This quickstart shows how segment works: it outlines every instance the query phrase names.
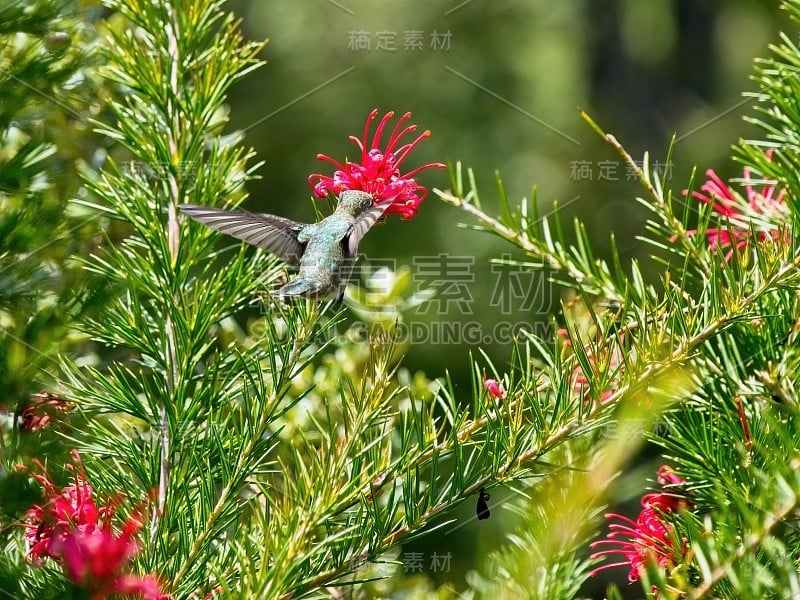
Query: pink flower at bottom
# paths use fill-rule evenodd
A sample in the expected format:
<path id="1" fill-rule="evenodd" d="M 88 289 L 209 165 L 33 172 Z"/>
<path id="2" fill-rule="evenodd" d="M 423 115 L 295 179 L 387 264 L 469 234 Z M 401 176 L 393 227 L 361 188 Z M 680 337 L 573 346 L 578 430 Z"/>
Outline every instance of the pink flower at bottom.
<path id="1" fill-rule="evenodd" d="M 674 556 L 670 536 L 673 527 L 663 522 L 658 512 L 652 506 L 641 510 L 636 522 L 620 514 L 609 513 L 604 516 L 621 522 L 609 524 L 609 532 L 606 539 L 593 542 L 589 547 L 593 549 L 604 547 L 611 548 L 593 553 L 590 558 L 594 559 L 607 556 L 621 556 L 622 561 L 601 565 L 593 570 L 589 576 L 594 576 L 601 571 L 621 566 L 630 567 L 628 578 L 631 582 L 638 581 L 645 570 L 649 561 L 654 561 L 660 566 L 670 565 Z"/>
<path id="2" fill-rule="evenodd" d="M 68 532 L 54 543 L 54 554 L 62 558 L 67 575 L 79 586 L 112 579 L 125 564 L 138 552 L 139 548 L 133 537 L 140 525 L 137 521 L 130 521 L 125 524 L 121 535 L 116 535 L 107 523 L 90 533 L 84 533 L 75 529 Z"/>
<path id="3" fill-rule="evenodd" d="M 82 532 L 76 529 L 68 532 L 54 543 L 54 554 L 62 559 L 65 573 L 77 586 L 92 592 L 92 598 L 101 599 L 115 594 L 126 596 L 142 595 L 147 600 L 160 600 L 167 597 L 161 594 L 157 579 L 153 575 L 141 576 L 122 572 L 140 549 L 134 537 L 141 527 L 141 522 L 134 518 L 124 523 L 122 531 L 118 536 L 108 523 L 90 533 Z"/>
<path id="4" fill-rule="evenodd" d="M 41 463 L 35 462 L 41 472 L 31 474 L 44 487 L 45 501 L 40 505 L 35 505 L 28 511 L 24 525 L 27 530 L 24 535 L 30 546 L 26 559 L 39 567 L 47 557 L 61 565 L 68 578 L 77 586 L 89 592 L 91 600 L 100 600 L 114 596 L 142 596 L 147 600 L 165 600 L 169 597 L 161 594 L 155 575 L 141 576 L 125 572 L 131 560 L 140 549 L 135 537 L 143 525 L 139 517 L 132 517 L 123 523 L 121 532 L 117 535 L 111 526 L 116 509 L 111 503 L 98 508 L 94 498 L 94 489 L 89 485 L 78 451 L 73 451 L 73 463 L 66 467 L 74 473 L 74 485 L 58 488 L 52 481 Z"/>
<path id="5" fill-rule="evenodd" d="M 619 514 L 609 513 L 604 516 L 609 519 L 619 521 L 609 525 L 609 532 L 605 539 L 596 541 L 589 545 L 591 549 L 604 548 L 590 555 L 591 559 L 603 558 L 609 556 L 617 556 L 623 559 L 616 562 L 601 565 L 593 570 L 589 576 L 593 576 L 602 571 L 621 566 L 629 567 L 628 578 L 630 582 L 638 581 L 650 562 L 661 567 L 671 566 L 677 553 L 672 538 L 673 527 L 665 521 L 665 515 L 690 506 L 689 502 L 682 497 L 665 492 L 645 494 L 641 500 L 642 508 L 636 521 Z M 661 485 L 678 485 L 687 483 L 669 467 L 665 465 L 658 470 L 658 480 Z M 685 554 L 685 548 L 681 548 L 680 554 Z"/>
<path id="6" fill-rule="evenodd" d="M 67 530 L 73 529 L 86 533 L 92 533 L 97 526 L 100 513 L 94 499 L 94 490 L 88 483 L 79 454 L 73 450 L 73 464 L 66 467 L 74 473 L 74 484 L 60 489 L 53 483 L 42 463 L 33 460 L 41 472 L 31 474 L 44 487 L 45 499 L 43 504 L 33 506 L 27 513 L 25 526 L 27 530 L 24 535 L 29 544 L 29 551 L 25 558 L 37 565 L 46 557 L 55 558 L 53 547 L 54 541 Z"/>

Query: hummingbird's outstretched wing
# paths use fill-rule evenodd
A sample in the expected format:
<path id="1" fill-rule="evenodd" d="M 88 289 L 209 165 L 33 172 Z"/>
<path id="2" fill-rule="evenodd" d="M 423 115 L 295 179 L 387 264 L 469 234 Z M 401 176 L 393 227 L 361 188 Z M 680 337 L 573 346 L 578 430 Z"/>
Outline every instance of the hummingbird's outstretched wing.
<path id="1" fill-rule="evenodd" d="M 292 266 L 298 265 L 305 249 L 305 244 L 298 241 L 297 235 L 306 225 L 282 217 L 261 213 L 251 213 L 241 209 L 235 210 L 225 210 L 189 204 L 181 204 L 180 210 L 195 220 L 215 230 L 271 252 Z"/>

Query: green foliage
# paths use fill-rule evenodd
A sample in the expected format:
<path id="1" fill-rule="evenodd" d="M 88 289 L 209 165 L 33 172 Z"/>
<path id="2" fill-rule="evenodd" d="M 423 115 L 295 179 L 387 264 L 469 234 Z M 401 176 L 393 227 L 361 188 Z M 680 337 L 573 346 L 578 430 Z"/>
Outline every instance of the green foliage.
<path id="1" fill-rule="evenodd" d="M 172 597 L 284 598 L 396 593 L 449 597 L 453 590 L 399 580 L 398 546 L 449 526 L 462 503 L 472 504 L 479 491 L 515 491 L 516 531 L 469 581 L 471 595 L 510 598 L 572 598 L 586 592 L 590 571 L 598 566 L 587 547 L 600 529 L 600 516 L 633 458 L 645 448 L 659 447 L 681 478 L 682 509 L 660 514 L 669 530 L 668 552 L 639 572 L 644 593 L 667 597 L 784 598 L 798 593 L 796 512 L 800 503 L 797 372 L 800 307 L 800 259 L 796 252 L 800 114 L 794 109 L 800 50 L 787 37 L 757 72 L 764 141 L 741 143 L 739 155 L 754 176 L 766 179 L 773 192 L 748 190 L 726 203 L 676 196 L 644 159 L 641 169 L 620 143 L 584 114 L 585 120 L 638 176 L 646 194 L 637 200 L 652 213 L 646 237 L 662 275 L 651 281 L 636 261 L 624 265 L 612 238 L 610 255 L 600 259 L 581 220 L 567 228 L 561 209 L 542 216 L 535 194 L 512 206 L 498 177 L 498 218 L 486 212 L 473 171 L 454 165 L 450 190 L 436 190 L 440 198 L 525 254 L 524 268 L 543 270 L 570 292 L 549 336 L 522 331 L 502 369 L 485 356 L 470 357 L 471 389 L 458 388 L 446 374 L 435 382 L 401 368 L 398 323 L 430 294 L 409 290 L 409 272 L 385 273 L 348 292 L 346 308 L 310 301 L 281 305 L 267 292 L 286 276 L 276 258 L 236 245 L 221 245 L 218 234 L 178 214 L 179 203 L 237 207 L 257 166 L 238 133 L 227 134 L 226 94 L 260 64 L 261 44 L 244 42 L 236 21 L 217 0 L 108 0 L 113 15 L 103 25 L 102 66 L 91 68 L 79 43 L 81 26 L 60 3 L 36 2 L 29 11 L 3 8 L 2 93 L 0 263 L 4 372 L 16 398 L 28 393 L 48 360 L 60 356 L 63 382 L 79 412 L 71 428 L 60 429 L 62 443 L 80 449 L 94 491 L 126 515 L 147 514 L 134 572 L 155 574 Z M 36 499 L 36 486 L 7 459 L 0 488 L 6 556 L 0 576 L 3 588 L 28 597 L 61 597 L 73 591 L 57 566 L 28 567 L 20 561 L 27 549 L 17 522 Z M 93 126 L 113 148 L 98 170 L 84 163 L 82 193 L 55 179 L 56 165 L 71 164 L 81 154 L 49 133 L 72 114 L 71 101 L 98 117 Z M 115 225 L 89 252 L 79 237 L 61 240 L 88 213 Z M 1 440 L 11 457 L 27 440 L 48 456 L 54 479 L 69 480 L 45 437 L 15 435 Z M 76 77 L 102 91 L 103 110 L 86 109 Z M 88 276 L 108 287 L 108 301 L 91 303 L 82 289 Z M 45 96 L 65 110 L 41 118 Z M 37 339 L 38 331 L 61 332 L 64 338 Z M 484 386 L 487 374 L 500 383 L 497 394 Z M 785 5 L 800 18 L 800 0 Z M 250 313 L 245 330 L 234 319 Z M 80 196 L 66 210 L 64 196 Z M 95 345 L 75 347 L 69 338 Z"/>
<path id="2" fill-rule="evenodd" d="M 78 19 L 71 2 L 6 3 L 0 9 L 0 333 L 0 380 L 4 381 L 0 405 L 13 409 L 41 387 L 52 384 L 57 372 L 57 352 L 75 345 L 68 331 L 73 318 L 98 300 L 80 289 L 86 287 L 84 275 L 69 255 L 84 246 L 93 228 L 79 211 L 65 211 L 65 197 L 77 191 L 76 160 L 83 157 L 87 149 L 68 143 L 56 133 L 69 126 L 86 129 L 86 123 L 75 123 L 84 117 L 72 107 L 81 105 L 93 84 L 86 76 L 87 48 L 92 42 L 87 26 Z"/>
<path id="3" fill-rule="evenodd" d="M 527 473 L 533 459 L 561 440 L 548 437 L 540 422 L 521 417 L 533 407 L 545 418 L 536 387 L 513 405 L 493 407 L 478 393 L 472 406 L 462 407 L 452 386 L 445 386 L 434 403 L 428 390 L 419 398 L 394 382 L 392 329 L 384 322 L 382 336 L 360 344 L 369 351 L 357 373 L 326 372 L 298 390 L 296 381 L 327 349 L 340 318 L 310 302 L 284 307 L 268 302 L 258 338 L 224 340 L 219 325 L 248 305 L 263 286 L 271 287 L 280 275 L 274 259 L 242 249 L 215 251 L 213 233 L 178 217 L 178 203 L 235 204 L 243 200 L 242 186 L 253 173 L 236 137 L 223 137 L 225 91 L 257 65 L 257 44 L 242 44 L 234 22 L 216 3 L 186 2 L 179 4 L 142 2 L 112 4 L 127 20 L 111 27 L 102 73 L 116 88 L 110 107 L 115 120 L 98 128 L 128 151 L 124 161 L 112 156 L 98 175 L 86 174 L 86 186 L 100 200 L 81 204 L 128 225 L 130 233 L 120 244 L 104 244 L 87 265 L 119 292 L 98 317 L 82 325 L 108 358 L 96 366 L 74 363 L 65 365 L 70 394 L 87 418 L 82 431 L 74 437 L 85 458 L 90 479 L 102 498 L 121 494 L 129 511 L 152 497 L 148 541 L 137 560 L 140 571 L 157 573 L 170 593 L 184 598 L 217 588 L 252 597 L 275 597 L 308 592 L 339 582 L 363 562 L 374 559 L 483 487 Z M 476 371 L 475 390 L 482 388 Z"/>
<path id="4" fill-rule="evenodd" d="M 59 353 L 80 351 L 86 338 L 71 331 L 75 320 L 103 302 L 101 282 L 92 281 L 74 259 L 88 248 L 97 223 L 79 210 L 68 209 L 64 200 L 78 192 L 77 167 L 95 148 L 84 113 L 88 98 L 100 89 L 90 75 L 89 50 L 96 36 L 71 2 L 5 2 L 0 9 L 0 382 L 0 405 L 5 413 L 0 428 L 0 510 L 3 514 L 0 541 L 4 549 L 15 548 L 19 537 L 18 519 L 41 495 L 40 486 L 15 470 L 17 462 L 28 461 L 31 456 L 50 457 L 58 463 L 65 454 L 52 432 L 19 435 L 20 412 L 32 401 L 31 394 L 43 388 L 53 389 L 58 376 Z M 27 570 L 19 552 L 4 552 L 0 565 L 0 589 L 15 597 L 20 595 L 21 578 Z M 83 145 L 60 134 L 68 128 L 84 135 Z"/>
<path id="5" fill-rule="evenodd" d="M 800 50 L 783 35 L 783 44 L 758 72 L 760 124 L 767 132 L 767 142 L 752 141 L 740 146 L 740 155 L 752 171 L 748 186 L 766 185 L 764 193 L 751 191 L 728 213 L 710 206 L 720 200 L 692 205 L 693 199 L 675 200 L 663 180 L 650 175 L 647 155 L 637 172 L 648 196 L 638 200 L 652 212 L 647 241 L 658 251 L 654 258 L 666 266 L 660 285 L 646 284 L 635 262 L 626 271 L 613 254 L 610 263 L 594 257 L 584 226 L 576 220 L 571 243 L 566 236 L 556 208 L 551 216 L 537 218 L 534 199 L 511 209 L 501 189 L 501 216 L 495 220 L 480 208 L 474 183 L 465 187 L 457 167 L 451 191 L 438 192 L 442 199 L 477 218 L 482 227 L 518 246 L 531 258 L 527 265 L 550 269 L 555 280 L 580 292 L 589 309 L 599 343 L 576 337 L 568 317 L 566 327 L 591 396 L 608 385 L 608 378 L 595 359 L 615 343 L 623 346 L 624 365 L 613 374 L 617 384 L 603 404 L 648 404 L 665 414 L 649 435 L 689 484 L 686 497 L 692 508 L 677 515 L 672 570 L 649 569 L 642 579 L 645 594 L 657 587 L 659 597 L 790 597 L 796 594 L 798 542 L 795 527 L 798 501 L 796 372 L 799 260 L 796 253 L 797 148 L 794 139 L 800 123 L 795 107 L 796 68 Z M 496 559 L 507 579 L 515 564 L 517 585 L 525 579 L 527 557 L 543 555 L 543 542 L 528 534 L 524 553 Z M 572 597 L 577 589 L 562 586 L 586 578 L 577 561 L 574 568 L 536 579 L 558 585 L 549 597 Z M 587 121 L 633 169 L 637 165 L 619 143 L 587 117 Z M 546 517 L 528 525 L 528 532 L 550 527 Z M 559 569 L 561 553 L 546 554 L 553 569 Z M 783 187 L 789 211 L 774 204 Z M 589 421 L 607 409 L 598 405 L 583 417 Z M 799 16 L 800 4 L 791 1 L 785 6 L 793 16 Z M 536 589 L 523 586 L 529 597 L 542 597 Z M 665 394 L 669 402 L 653 402 L 654 393 Z M 589 349 L 583 357 L 578 342 Z M 573 484 L 567 497 L 581 488 Z M 533 341 L 542 350 L 546 340 Z M 591 306 L 605 306 L 601 313 Z"/>

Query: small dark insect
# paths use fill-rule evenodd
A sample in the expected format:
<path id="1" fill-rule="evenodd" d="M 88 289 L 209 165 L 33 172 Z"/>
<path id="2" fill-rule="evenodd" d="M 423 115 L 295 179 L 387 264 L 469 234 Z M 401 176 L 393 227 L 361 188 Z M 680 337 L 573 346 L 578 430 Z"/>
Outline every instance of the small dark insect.
<path id="1" fill-rule="evenodd" d="M 480 520 L 484 520 L 490 518 L 490 511 L 487 502 L 490 498 L 490 494 L 485 492 L 483 487 L 479 492 L 476 511 L 477 513 L 477 518 Z"/>

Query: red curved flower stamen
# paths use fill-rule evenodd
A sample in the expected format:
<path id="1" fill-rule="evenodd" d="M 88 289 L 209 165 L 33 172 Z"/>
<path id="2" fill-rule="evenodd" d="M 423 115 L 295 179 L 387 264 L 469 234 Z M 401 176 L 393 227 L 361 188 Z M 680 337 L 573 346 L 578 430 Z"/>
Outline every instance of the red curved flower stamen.
<path id="1" fill-rule="evenodd" d="M 391 152 L 393 148 L 392 144 L 398 141 L 405 135 L 408 130 L 413 131 L 416 129 L 416 125 L 409 125 L 402 133 L 398 133 L 405 122 L 411 118 L 411 112 L 406 112 L 398 120 L 393 129 L 390 139 L 390 143 L 387 147 L 386 152 Z M 394 115 L 393 111 L 391 111 L 386 115 Z M 372 147 L 376 147 L 375 143 Z"/>
<path id="2" fill-rule="evenodd" d="M 443 163 L 430 163 L 419 166 L 404 174 L 400 174 L 400 165 L 420 142 L 430 136 L 430 131 L 426 130 L 410 142 L 401 144 L 402 139 L 417 130 L 416 124 L 404 125 L 412 117 L 409 112 L 402 115 L 394 126 L 383 151 L 381 145 L 384 131 L 395 113 L 391 110 L 381 118 L 370 141 L 370 128 L 379 111 L 375 108 L 368 116 L 361 139 L 349 136 L 359 149 L 361 156 L 360 163 L 347 161 L 342 163 L 324 154 L 318 154 L 317 159 L 335 166 L 333 177 L 314 173 L 307 179 L 317 197 L 324 198 L 329 192 L 338 195 L 347 190 L 360 190 L 372 195 L 374 204 L 390 202 L 385 214 L 398 213 L 405 219 L 412 219 L 427 194 L 427 189 L 416 182 L 415 176 L 422 171 L 431 168 L 446 168 Z"/>
<path id="3" fill-rule="evenodd" d="M 606 546 L 610 548 L 596 552 L 591 555 L 592 559 L 608 556 L 621 556 L 625 559 L 619 562 L 600 565 L 591 572 L 591 577 L 603 571 L 620 566 L 630 566 L 628 577 L 629 581 L 636 582 L 645 570 L 649 561 L 654 562 L 660 566 L 666 566 L 672 562 L 674 555 L 670 535 L 673 527 L 663 522 L 654 508 L 649 507 L 642 510 L 636 522 L 622 515 L 611 513 L 604 515 L 609 519 L 618 519 L 625 524 L 613 523 L 609 525 L 610 532 L 605 539 L 594 542 L 589 547 L 594 549 Z"/>

